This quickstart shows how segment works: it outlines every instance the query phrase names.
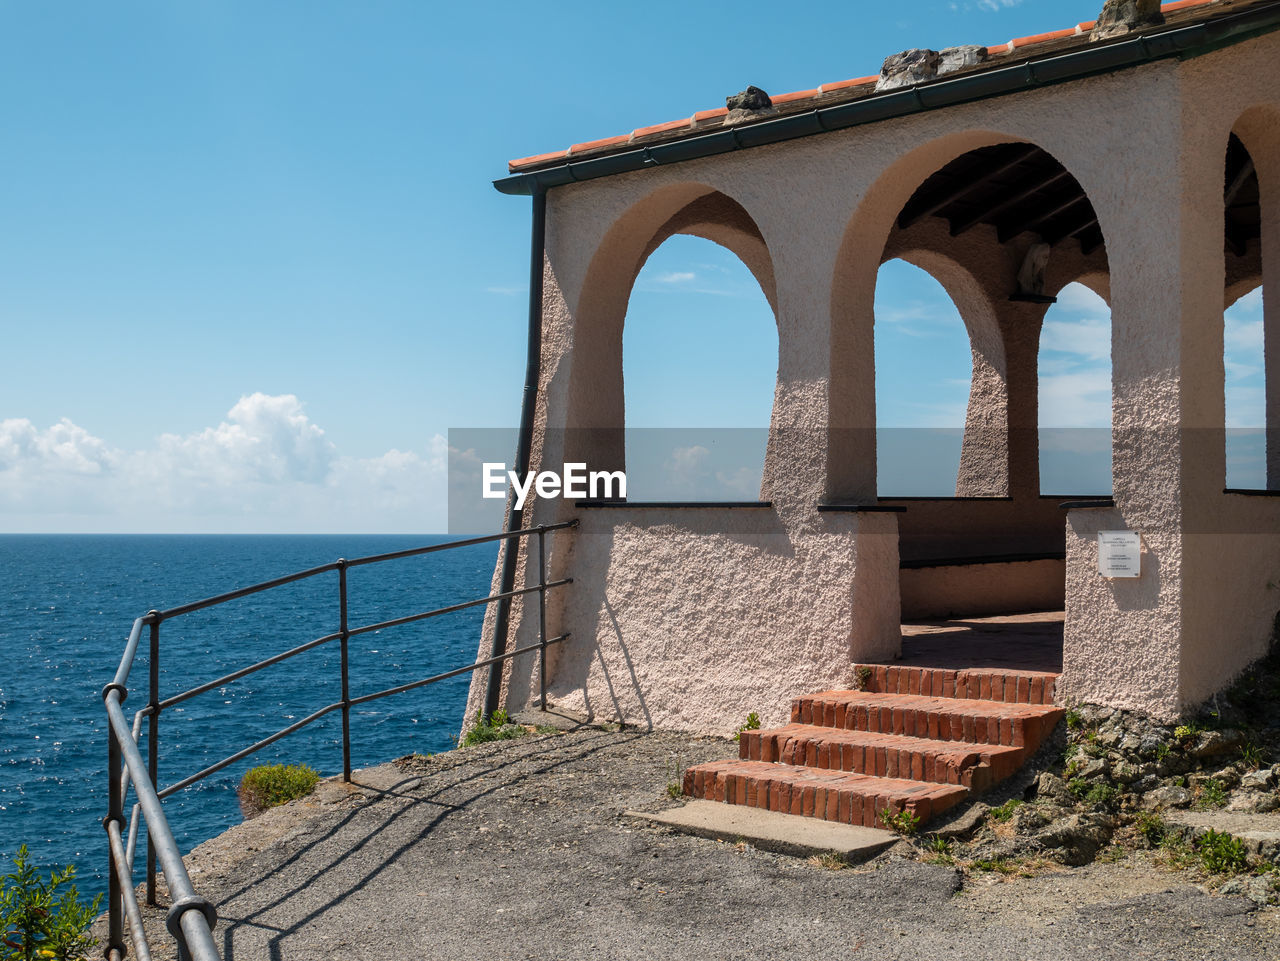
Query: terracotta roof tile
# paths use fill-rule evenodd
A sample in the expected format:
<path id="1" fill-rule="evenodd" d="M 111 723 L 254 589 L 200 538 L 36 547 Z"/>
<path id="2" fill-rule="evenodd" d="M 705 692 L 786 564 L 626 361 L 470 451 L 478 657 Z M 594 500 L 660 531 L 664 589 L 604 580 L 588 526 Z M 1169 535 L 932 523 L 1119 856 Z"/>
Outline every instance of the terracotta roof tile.
<path id="1" fill-rule="evenodd" d="M 879 78 L 878 74 L 869 76 L 857 78 L 848 80 L 821 84 L 818 90 L 823 93 L 829 93 L 833 91 L 851 88 L 852 87 L 876 83 Z"/>
<path id="2" fill-rule="evenodd" d="M 698 123 L 714 119 L 725 116 L 728 112 L 727 107 L 716 108 L 716 109 L 700 111 L 694 114 L 692 119 L 694 123 Z"/>
<path id="3" fill-rule="evenodd" d="M 989 47 L 988 46 L 987 51 L 990 56 L 997 56 L 1003 54 L 1012 50 L 1012 42 L 1007 42 L 1003 44 Z"/>
<path id="4" fill-rule="evenodd" d="M 528 157 L 511 160 L 508 163 L 509 169 L 514 170 L 521 167 L 530 166 L 551 161 L 565 158 L 568 154 L 568 150 L 561 150 Z"/>
<path id="5" fill-rule="evenodd" d="M 691 126 L 692 122 L 692 118 L 684 118 L 682 119 L 653 125 L 633 130 L 630 136 L 631 139 L 637 139 L 646 136 L 686 127 Z"/>
<path id="6" fill-rule="evenodd" d="M 628 142 L 630 138 L 628 134 L 601 139 L 572 145 L 569 149 L 569 154 L 578 154 L 593 149 L 611 146 Z"/>
<path id="7" fill-rule="evenodd" d="M 1092 20 L 1079 23 L 1076 28 L 1079 32 L 1083 33 L 1091 31 L 1096 24 L 1096 20 Z"/>
<path id="8" fill-rule="evenodd" d="M 811 99 L 819 94 L 819 89 L 812 89 L 799 91 L 772 96 L 771 99 L 774 104 L 786 103 L 804 99 Z"/>
<path id="9" fill-rule="evenodd" d="M 1176 0 L 1177 2 L 1163 3 L 1160 10 L 1169 12 L 1209 4 L 1217 0 Z"/>
<path id="10" fill-rule="evenodd" d="M 1010 42 L 1010 47 L 1015 49 L 1021 47 L 1064 38 L 1077 35 L 1075 27 L 1067 29 L 1059 30 L 1015 39 Z"/>

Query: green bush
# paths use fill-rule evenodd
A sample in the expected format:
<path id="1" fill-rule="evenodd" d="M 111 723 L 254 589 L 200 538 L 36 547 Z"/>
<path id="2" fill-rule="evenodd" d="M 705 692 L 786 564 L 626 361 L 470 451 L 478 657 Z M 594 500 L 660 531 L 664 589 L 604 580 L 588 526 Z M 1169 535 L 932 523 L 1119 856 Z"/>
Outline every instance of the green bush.
<path id="1" fill-rule="evenodd" d="M 734 740 L 740 740 L 741 732 L 749 730 L 758 730 L 761 726 L 761 722 L 757 712 L 752 711 L 748 715 L 746 722 L 738 728 L 734 736 Z"/>
<path id="2" fill-rule="evenodd" d="M 74 881 L 76 871 L 74 865 L 52 871 L 46 882 L 29 862 L 27 846 L 21 845 L 14 860 L 15 871 L 0 878 L 0 961 L 34 961 L 41 958 L 62 961 L 82 958 L 96 942 L 85 933 L 98 913 L 101 894 L 89 906 L 81 902 Z"/>
<path id="3" fill-rule="evenodd" d="M 1240 839 L 1228 834 L 1209 829 L 1194 841 L 1195 848 L 1206 870 L 1213 873 L 1232 874 L 1238 873 L 1247 869 L 1247 859 L 1244 844 Z"/>
<path id="4" fill-rule="evenodd" d="M 466 747 L 484 743 L 517 738 L 527 733 L 525 728 L 511 722 L 506 711 L 498 709 L 488 719 L 478 713 L 477 722 L 462 738 L 459 746 Z"/>
<path id="5" fill-rule="evenodd" d="M 318 773 L 306 765 L 271 764 L 257 766 L 246 772 L 237 791 L 243 807 L 258 811 L 265 810 L 305 796 L 313 790 L 319 779 Z"/>

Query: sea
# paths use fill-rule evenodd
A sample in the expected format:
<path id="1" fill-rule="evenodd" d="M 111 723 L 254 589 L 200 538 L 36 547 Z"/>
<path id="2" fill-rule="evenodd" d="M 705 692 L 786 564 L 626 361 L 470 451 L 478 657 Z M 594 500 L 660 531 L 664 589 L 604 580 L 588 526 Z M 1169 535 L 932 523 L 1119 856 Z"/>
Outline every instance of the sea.
<path id="1" fill-rule="evenodd" d="M 7 874 L 19 845 L 27 845 L 30 861 L 46 870 L 74 863 L 80 892 L 89 898 L 106 888 L 107 724 L 100 691 L 115 676 L 134 618 L 327 563 L 446 542 L 450 537 L 423 535 L 0 535 L 0 653 L 0 874 Z M 340 699 L 339 648 L 336 640 L 162 711 L 159 734 L 161 787 L 174 783 Z M 328 573 L 161 623 L 160 697 L 169 697 L 339 629 L 338 574 Z M 490 543 L 348 569 L 349 625 L 373 624 L 487 595 L 498 549 Z M 484 606 L 354 637 L 349 643 L 351 697 L 374 692 L 472 663 L 479 648 Z M 165 813 L 183 853 L 241 820 L 236 789 L 247 768 L 260 763 L 308 764 L 325 777 L 342 771 L 341 711 L 337 711 L 165 800 Z M 361 768 L 415 752 L 427 754 L 450 749 L 461 726 L 470 676 L 466 674 L 352 709 L 352 766 Z M 148 701 L 148 632 L 144 629 L 124 708 L 128 718 Z"/>

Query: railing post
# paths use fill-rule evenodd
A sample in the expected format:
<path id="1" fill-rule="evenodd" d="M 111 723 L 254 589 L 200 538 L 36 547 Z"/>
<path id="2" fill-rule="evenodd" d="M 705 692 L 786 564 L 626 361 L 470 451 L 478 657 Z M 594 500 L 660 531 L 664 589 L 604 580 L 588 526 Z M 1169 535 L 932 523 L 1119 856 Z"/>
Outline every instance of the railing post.
<path id="1" fill-rule="evenodd" d="M 124 916 L 123 893 L 115 866 L 114 852 L 108 845 L 108 907 L 109 923 L 108 942 L 105 954 L 106 958 L 124 959 L 126 952 L 124 933 Z M 123 783 L 122 755 L 112 727 L 108 723 L 108 783 L 109 811 L 103 823 L 108 832 L 113 821 L 124 824 L 122 791 Z M 109 698 L 111 690 L 109 686 L 107 695 Z"/>
<path id="2" fill-rule="evenodd" d="M 159 724 L 160 622 L 158 612 L 152 610 L 148 616 L 155 618 L 150 625 L 149 680 L 148 755 L 148 771 L 152 787 L 158 790 L 158 752 Z M 157 902 L 156 887 L 156 852 L 149 829 L 147 833 L 146 882 L 146 897 L 148 905 L 155 906 Z"/>
<path id="3" fill-rule="evenodd" d="M 349 663 L 348 597 L 347 588 L 347 560 L 339 559 L 337 563 L 339 577 L 340 609 L 340 640 L 343 762 L 343 777 L 346 782 L 351 782 L 350 724 Z"/>
<path id="4" fill-rule="evenodd" d="M 546 617 L 546 595 L 547 585 L 545 547 L 545 525 L 540 525 L 537 530 L 538 544 L 539 586 L 539 633 L 540 647 L 539 651 L 540 663 L 540 709 L 545 712 L 547 707 L 546 686 L 546 660 L 547 640 Z"/>

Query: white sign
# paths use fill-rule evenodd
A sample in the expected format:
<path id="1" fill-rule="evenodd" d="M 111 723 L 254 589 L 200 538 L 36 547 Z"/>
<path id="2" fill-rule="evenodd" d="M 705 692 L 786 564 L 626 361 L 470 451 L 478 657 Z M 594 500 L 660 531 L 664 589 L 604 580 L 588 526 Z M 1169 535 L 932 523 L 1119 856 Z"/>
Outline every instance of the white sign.
<path id="1" fill-rule="evenodd" d="M 1135 578 L 1140 577 L 1141 535 L 1136 531 L 1099 531 L 1098 536 L 1098 559 L 1099 573 L 1105 578 Z"/>

